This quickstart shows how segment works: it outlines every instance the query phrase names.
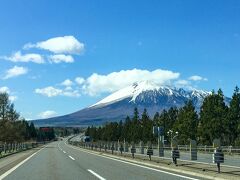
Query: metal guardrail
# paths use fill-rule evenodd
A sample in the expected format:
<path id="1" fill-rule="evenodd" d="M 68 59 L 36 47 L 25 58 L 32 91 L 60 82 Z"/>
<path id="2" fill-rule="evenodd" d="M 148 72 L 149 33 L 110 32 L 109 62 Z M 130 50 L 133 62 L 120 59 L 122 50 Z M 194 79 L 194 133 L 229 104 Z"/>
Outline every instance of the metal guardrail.
<path id="1" fill-rule="evenodd" d="M 173 159 L 174 154 L 179 152 L 179 157 L 176 157 L 183 162 L 190 162 L 196 164 L 200 164 L 205 165 L 203 164 L 218 166 L 220 173 L 220 163 L 225 163 L 222 166 L 235 168 L 240 169 L 240 158 L 237 154 L 237 156 L 229 154 L 226 147 L 222 152 L 221 157 L 216 154 L 216 148 L 210 147 L 205 148 L 200 147 L 191 150 L 189 146 L 183 146 L 179 145 L 175 152 L 170 146 L 164 146 L 163 148 L 162 157 L 160 154 L 160 148 L 156 145 L 151 145 L 151 153 L 149 157 L 151 161 L 151 156 L 156 158 L 160 158 L 164 159 L 169 160 Z M 86 142 L 81 142 L 77 141 L 69 140 L 69 144 L 92 150 L 103 151 L 112 153 L 127 154 L 132 155 L 133 158 L 135 154 L 141 156 L 145 156 L 149 155 L 149 146 L 139 145 L 133 145 L 128 143 L 124 144 L 123 142 Z M 218 159 L 223 160 L 218 164 Z"/>
<path id="2" fill-rule="evenodd" d="M 10 143 L 0 144 L 0 157 L 3 157 L 7 155 L 15 153 L 26 150 L 34 148 L 38 146 L 38 143 L 34 142 L 30 143 Z"/>

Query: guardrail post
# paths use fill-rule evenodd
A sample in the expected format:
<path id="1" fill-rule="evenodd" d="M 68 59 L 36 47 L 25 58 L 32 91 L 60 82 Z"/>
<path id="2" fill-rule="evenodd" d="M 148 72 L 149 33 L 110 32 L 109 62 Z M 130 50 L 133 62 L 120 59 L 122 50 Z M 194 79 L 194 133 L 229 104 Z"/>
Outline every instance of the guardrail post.
<path id="1" fill-rule="evenodd" d="M 107 150 L 107 144 L 105 142 L 104 147 L 105 153 Z"/>
<path id="2" fill-rule="evenodd" d="M 4 145 L 4 153 L 6 154 L 7 149 L 6 146 L 6 142 Z"/>
<path id="3" fill-rule="evenodd" d="M 191 160 L 197 160 L 197 144 L 195 140 L 190 140 L 190 152 Z"/>
<path id="4" fill-rule="evenodd" d="M 213 147 L 215 148 L 213 155 L 213 163 L 216 163 L 217 165 L 218 173 L 220 173 L 220 164 L 223 163 L 224 163 L 224 155 L 222 151 L 220 140 L 221 139 L 214 139 L 213 143 Z"/>
<path id="5" fill-rule="evenodd" d="M 151 160 L 151 156 L 153 155 L 153 151 L 152 144 L 149 140 L 148 142 L 147 154 L 149 157 L 150 162 Z"/>
<path id="6" fill-rule="evenodd" d="M 232 152 L 232 146 L 229 146 L 229 154 L 233 153 Z"/>
<path id="7" fill-rule="evenodd" d="M 144 154 L 144 145 L 143 141 L 140 141 L 140 145 L 139 143 L 140 149 L 140 153 L 143 154 Z"/>
<path id="8" fill-rule="evenodd" d="M 115 151 L 118 151 L 118 142 L 115 142 L 114 148 L 115 146 Z"/>
<path id="9" fill-rule="evenodd" d="M 127 142 L 126 142 L 124 142 L 124 152 L 128 152 L 129 151 L 128 147 L 129 149 L 128 144 Z"/>
<path id="10" fill-rule="evenodd" d="M 131 150 L 132 158 L 134 158 L 134 153 L 136 153 L 135 143 L 133 141 L 131 144 Z"/>
<path id="11" fill-rule="evenodd" d="M 4 148 L 3 145 L 0 145 L 0 156 L 2 156 L 2 153 L 4 149 L 2 148 Z"/>
<path id="12" fill-rule="evenodd" d="M 99 151 L 101 152 L 102 147 L 102 143 L 100 141 L 99 143 Z"/>
<path id="13" fill-rule="evenodd" d="M 123 150 L 124 152 L 124 147 L 122 142 L 121 141 L 119 149 L 122 156 L 122 154 Z"/>
<path id="14" fill-rule="evenodd" d="M 112 155 L 114 151 L 114 142 L 112 142 L 111 147 Z"/>
<path id="15" fill-rule="evenodd" d="M 172 143 L 171 144 L 172 150 L 171 154 L 173 163 L 176 165 L 177 165 L 177 159 L 180 158 L 180 153 L 178 148 L 178 144 L 177 137 L 176 137 L 172 139 Z"/>
<path id="16" fill-rule="evenodd" d="M 164 157 L 164 145 L 162 141 L 159 141 L 158 146 L 159 153 L 159 157 Z"/>

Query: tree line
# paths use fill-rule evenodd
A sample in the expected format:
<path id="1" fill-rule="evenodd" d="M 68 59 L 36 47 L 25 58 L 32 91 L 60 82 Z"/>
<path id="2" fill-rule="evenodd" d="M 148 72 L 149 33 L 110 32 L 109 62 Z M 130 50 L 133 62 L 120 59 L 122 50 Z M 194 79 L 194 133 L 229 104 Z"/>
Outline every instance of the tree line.
<path id="1" fill-rule="evenodd" d="M 196 110 L 192 101 L 186 102 L 184 106 L 180 108 L 172 107 L 168 110 L 164 110 L 160 113 L 158 112 L 151 118 L 149 117 L 146 108 L 140 116 L 137 108 L 134 109 L 134 113 L 131 119 L 128 115 L 124 121 L 106 123 L 104 126 L 96 127 L 92 126 L 88 127 L 85 134 L 90 136 L 95 141 L 103 140 L 104 141 L 118 141 L 139 142 L 140 140 L 146 143 L 148 141 L 157 142 L 157 137 L 153 136 L 152 126 L 162 126 L 164 129 L 164 135 L 166 143 L 170 143 L 170 136 L 168 132 L 170 130 L 174 132 L 178 132 L 178 139 L 180 144 L 188 144 L 190 139 L 196 140 L 200 145 L 212 145 L 213 140 L 216 138 L 220 138 L 222 145 L 240 145 L 240 95 L 239 88 L 236 87 L 229 104 L 225 104 L 223 92 L 220 88 L 217 92 L 212 91 L 210 95 L 205 98 L 199 112 Z"/>
<path id="2" fill-rule="evenodd" d="M 0 93 L 0 143 L 5 143 L 22 142 L 32 140 L 38 140 L 40 141 L 48 139 L 49 140 L 53 139 L 55 135 L 54 134 L 53 129 L 49 132 L 45 132 L 40 129 L 35 128 L 33 122 L 30 123 L 20 116 L 20 115 L 16 110 L 13 103 L 9 100 L 9 95 L 6 93 Z"/>

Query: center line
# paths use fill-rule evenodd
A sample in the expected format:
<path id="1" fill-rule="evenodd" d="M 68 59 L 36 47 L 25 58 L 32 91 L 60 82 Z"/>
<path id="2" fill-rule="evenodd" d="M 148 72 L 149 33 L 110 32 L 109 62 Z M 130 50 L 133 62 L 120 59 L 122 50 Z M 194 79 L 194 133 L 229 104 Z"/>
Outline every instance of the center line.
<path id="1" fill-rule="evenodd" d="M 71 158 L 72 160 L 76 160 L 71 156 L 68 157 Z"/>
<path id="2" fill-rule="evenodd" d="M 89 169 L 88 170 L 88 171 L 99 179 L 102 180 L 106 180 L 106 179 L 102 177 L 93 171 Z"/>

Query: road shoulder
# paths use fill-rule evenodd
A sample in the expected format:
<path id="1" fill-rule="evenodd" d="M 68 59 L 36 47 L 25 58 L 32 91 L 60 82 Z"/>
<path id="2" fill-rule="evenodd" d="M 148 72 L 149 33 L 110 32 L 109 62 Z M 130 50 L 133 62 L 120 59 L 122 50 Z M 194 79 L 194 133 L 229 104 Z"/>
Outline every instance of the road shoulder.
<path id="1" fill-rule="evenodd" d="M 24 151 L 14 154 L 4 157 L 0 159 L 0 176 L 9 170 L 14 167 L 18 164 L 23 161 L 30 156 L 38 151 L 43 147 L 42 146 L 28 150 Z"/>

